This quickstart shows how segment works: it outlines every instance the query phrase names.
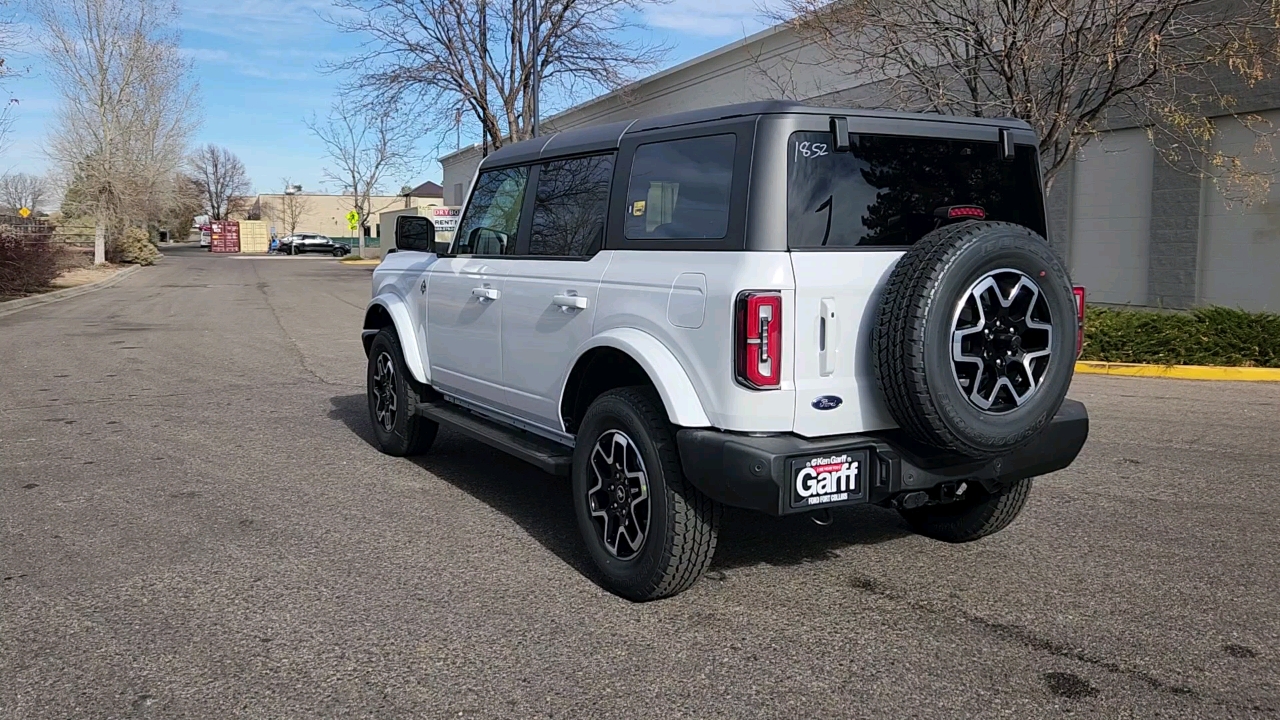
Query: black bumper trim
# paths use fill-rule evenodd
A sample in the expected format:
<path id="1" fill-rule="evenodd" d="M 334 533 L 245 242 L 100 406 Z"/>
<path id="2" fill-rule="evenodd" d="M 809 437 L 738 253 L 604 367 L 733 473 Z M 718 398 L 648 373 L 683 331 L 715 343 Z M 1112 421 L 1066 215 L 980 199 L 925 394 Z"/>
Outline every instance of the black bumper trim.
<path id="1" fill-rule="evenodd" d="M 686 478 L 705 495 L 728 506 L 750 509 L 773 515 L 789 514 L 818 508 L 790 508 L 790 457 L 826 454 L 848 450 L 870 450 L 870 459 L 866 478 L 867 490 L 860 499 L 843 504 L 886 502 L 901 492 L 931 489 L 945 482 L 975 481 L 1000 484 L 1057 471 L 1071 465 L 1088 437 L 1089 421 L 1084 404 L 1067 399 L 1048 426 L 1032 444 L 1006 456 L 978 461 L 944 453 L 913 443 L 899 430 L 811 439 L 789 434 L 755 436 L 708 429 L 682 429 L 677 432 L 677 443 Z"/>

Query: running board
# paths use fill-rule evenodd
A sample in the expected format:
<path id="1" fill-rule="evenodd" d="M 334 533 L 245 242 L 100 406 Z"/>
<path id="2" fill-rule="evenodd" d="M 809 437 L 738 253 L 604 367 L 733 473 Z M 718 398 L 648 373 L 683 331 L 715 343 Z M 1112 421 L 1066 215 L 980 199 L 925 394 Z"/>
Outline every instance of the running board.
<path id="1" fill-rule="evenodd" d="M 418 403 L 416 410 L 418 415 L 434 421 L 452 430 L 505 452 L 548 473 L 566 477 L 570 475 L 572 464 L 572 450 L 564 446 L 520 430 L 512 429 L 481 417 L 445 401 Z"/>

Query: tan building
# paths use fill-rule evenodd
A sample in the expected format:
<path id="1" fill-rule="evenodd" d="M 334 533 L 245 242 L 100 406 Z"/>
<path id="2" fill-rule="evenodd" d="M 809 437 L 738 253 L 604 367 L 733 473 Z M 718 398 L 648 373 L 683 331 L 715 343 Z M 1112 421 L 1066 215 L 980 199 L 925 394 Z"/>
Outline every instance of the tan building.
<path id="1" fill-rule="evenodd" d="M 248 215 L 266 220 L 278 238 L 290 234 L 290 221 L 296 218 L 295 232 L 312 232 L 335 238 L 354 238 L 356 234 L 349 229 L 346 216 L 355 206 L 351 195 L 332 195 L 299 191 L 285 194 L 258 194 Z M 401 194 L 371 197 L 370 216 L 365 221 L 367 238 L 379 238 L 378 217 L 381 213 L 411 208 L 443 206 L 442 187 L 434 182 L 426 182 Z"/>

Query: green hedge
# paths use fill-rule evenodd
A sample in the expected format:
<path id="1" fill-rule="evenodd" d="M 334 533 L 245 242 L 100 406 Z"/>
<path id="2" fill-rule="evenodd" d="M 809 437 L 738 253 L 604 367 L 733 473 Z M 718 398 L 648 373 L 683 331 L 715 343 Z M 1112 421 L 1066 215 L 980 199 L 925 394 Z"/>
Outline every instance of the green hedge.
<path id="1" fill-rule="evenodd" d="M 1169 313 L 1088 307 L 1082 360 L 1177 365 L 1210 365 L 1264 367 L 1280 367 L 1280 315 L 1272 313 L 1253 313 L 1221 307 L 1208 307 L 1185 313 Z"/>

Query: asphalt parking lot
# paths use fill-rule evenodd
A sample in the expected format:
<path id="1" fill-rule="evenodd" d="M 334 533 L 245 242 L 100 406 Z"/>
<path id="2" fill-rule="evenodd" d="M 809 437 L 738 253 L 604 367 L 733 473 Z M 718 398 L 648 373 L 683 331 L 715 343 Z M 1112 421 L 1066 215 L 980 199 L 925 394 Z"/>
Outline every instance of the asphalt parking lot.
<path id="1" fill-rule="evenodd" d="M 1278 717 L 1280 702 L 1280 385 L 1077 377 L 1071 395 L 1090 405 L 1092 438 L 1074 467 L 1038 481 L 1026 511 L 1010 529 L 978 543 L 953 547 L 911 535 L 895 513 L 874 508 L 840 511 L 833 526 L 727 512 L 714 569 L 688 593 L 655 604 L 633 605 L 598 588 L 576 534 L 567 484 L 456 435 L 444 435 L 431 455 L 412 461 L 384 457 L 370 446 L 358 328 L 369 289 L 369 269 L 301 259 L 245 260 L 188 249 L 104 291 L 0 317 L 0 718 L 252 717 L 805 718 Z"/>

